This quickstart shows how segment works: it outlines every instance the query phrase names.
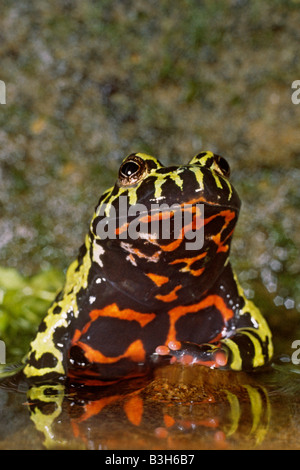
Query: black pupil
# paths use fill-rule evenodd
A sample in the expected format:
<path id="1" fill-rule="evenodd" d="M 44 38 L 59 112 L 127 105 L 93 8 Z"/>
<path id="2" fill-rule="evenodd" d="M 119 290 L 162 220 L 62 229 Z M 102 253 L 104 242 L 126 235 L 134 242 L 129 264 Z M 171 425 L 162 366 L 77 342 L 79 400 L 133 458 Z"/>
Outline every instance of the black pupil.
<path id="1" fill-rule="evenodd" d="M 136 163 L 132 161 L 129 161 L 122 166 L 121 171 L 124 176 L 129 177 L 131 176 L 139 170 L 139 165 Z"/>

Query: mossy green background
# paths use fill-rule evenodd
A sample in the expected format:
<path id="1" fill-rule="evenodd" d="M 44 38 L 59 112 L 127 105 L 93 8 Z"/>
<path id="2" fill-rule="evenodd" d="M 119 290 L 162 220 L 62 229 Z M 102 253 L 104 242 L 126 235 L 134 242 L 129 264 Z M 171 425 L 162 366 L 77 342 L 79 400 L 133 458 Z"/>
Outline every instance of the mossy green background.
<path id="1" fill-rule="evenodd" d="M 1 8 L 0 77 L 6 84 L 6 105 L 0 105 L 0 286 L 0 336 L 7 344 L 7 357 L 14 360 L 23 354 L 40 319 L 63 280 L 63 274 L 82 242 L 95 206 L 102 192 L 114 183 L 121 160 L 129 153 L 139 151 L 155 154 L 164 164 L 183 164 L 201 150 L 212 150 L 227 158 L 232 168 L 232 180 L 242 199 L 243 206 L 232 249 L 233 263 L 249 296 L 254 299 L 268 317 L 276 336 L 285 339 L 284 352 L 290 354 L 289 345 L 300 336 L 299 325 L 300 296 L 299 269 L 300 106 L 291 102 L 291 83 L 300 78 L 300 2 L 295 0 L 236 0 L 120 1 L 5 1 Z"/>

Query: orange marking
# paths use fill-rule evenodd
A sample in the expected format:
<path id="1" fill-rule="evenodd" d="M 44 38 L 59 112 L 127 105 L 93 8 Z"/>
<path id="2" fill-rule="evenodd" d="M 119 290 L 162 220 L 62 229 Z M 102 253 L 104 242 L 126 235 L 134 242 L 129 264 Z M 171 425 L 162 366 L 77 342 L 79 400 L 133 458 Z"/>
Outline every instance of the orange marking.
<path id="1" fill-rule="evenodd" d="M 115 385 L 120 379 L 115 379 L 110 381 L 94 379 L 95 378 L 91 379 L 86 376 L 88 376 L 87 371 L 81 371 L 77 374 L 73 371 L 69 371 L 68 373 L 68 377 L 74 382 L 85 385 L 86 386 L 103 386 L 107 387 L 109 385 Z M 139 375 L 137 375 L 131 374 L 125 377 L 135 377 Z M 93 375 L 99 377 L 99 373 Z"/>
<path id="2" fill-rule="evenodd" d="M 228 239 L 232 234 L 232 231 L 221 243 L 221 235 L 224 229 L 227 227 L 231 220 L 235 218 L 235 212 L 229 209 L 223 210 L 205 219 L 197 217 L 199 214 L 200 209 L 195 204 L 202 201 L 218 207 L 223 207 L 218 204 L 206 200 L 202 197 L 180 204 L 180 210 L 192 212 L 193 216 L 193 220 L 188 224 L 182 227 L 179 234 L 173 241 L 165 245 L 160 245 L 156 239 L 151 239 L 149 233 L 149 241 L 155 245 L 159 246 L 161 250 L 168 252 L 176 250 L 180 246 L 184 239 L 185 233 L 190 230 L 196 231 L 217 217 L 220 216 L 224 217 L 225 221 L 224 225 L 220 233 L 211 236 L 211 238 L 218 247 L 217 252 L 227 252 L 229 248 L 228 244 L 225 244 Z M 173 217 L 175 211 L 164 211 L 153 214 L 148 214 L 140 218 L 140 222 L 151 222 L 151 220 L 161 220 Z M 145 258 L 150 261 L 157 262 L 159 259 L 161 252 L 157 252 L 151 256 L 146 255 L 136 248 L 126 246 L 125 249 L 131 253 L 134 254 L 140 258 Z M 195 270 L 193 275 L 198 276 L 202 274 L 203 270 Z M 127 227 L 123 226 L 117 229 L 117 233 L 122 233 Z"/>
<path id="3" fill-rule="evenodd" d="M 160 275 L 153 273 L 149 273 L 145 274 L 156 284 L 156 286 L 160 287 L 161 286 L 169 281 L 169 278 L 165 276 Z"/>
<path id="4" fill-rule="evenodd" d="M 125 353 L 116 357 L 108 357 L 103 354 L 99 351 L 94 349 L 88 345 L 80 341 L 76 343 L 85 353 L 86 358 L 92 363 L 112 364 L 118 362 L 120 359 L 125 358 L 131 359 L 135 362 L 141 362 L 145 360 L 146 354 L 141 340 L 137 340 L 130 344 Z"/>
<path id="5" fill-rule="evenodd" d="M 167 211 L 155 211 L 154 213 L 146 214 L 146 215 L 141 217 L 140 220 L 141 222 L 148 223 L 152 221 L 150 220 L 159 220 L 168 219 L 174 216 L 175 211 L 173 210 L 169 211 L 165 210 Z"/>
<path id="6" fill-rule="evenodd" d="M 186 202 L 183 204 L 192 205 L 201 202 L 206 203 L 210 205 L 213 205 L 219 207 L 225 207 L 216 202 L 209 201 L 202 196 L 201 197 L 192 199 L 192 200 Z"/>
<path id="7" fill-rule="evenodd" d="M 227 252 L 229 248 L 229 246 L 227 245 L 224 246 L 225 242 L 232 236 L 234 230 L 232 230 L 227 236 L 222 243 L 220 240 L 220 237 L 215 240 L 214 238 L 213 240 L 218 246 L 217 253 L 220 252 Z"/>
<path id="8" fill-rule="evenodd" d="M 229 237 L 230 238 L 233 232 L 233 230 L 231 231 L 223 241 L 221 241 L 221 235 L 222 233 L 229 224 L 235 217 L 235 212 L 234 212 L 230 210 L 224 210 L 219 213 L 212 216 L 206 219 L 205 220 L 205 224 L 209 223 L 210 221 L 219 216 L 220 216 L 224 217 L 225 221 L 225 223 L 221 231 L 217 234 L 212 236 L 211 238 L 218 247 L 217 252 L 227 252 L 229 248 L 228 243 L 226 246 L 225 244 Z"/>
<path id="9" fill-rule="evenodd" d="M 179 236 L 179 237 L 169 244 L 167 245 L 159 245 L 163 251 L 173 251 L 183 242 L 185 232 L 189 230 L 193 230 L 201 228 L 203 224 L 205 225 L 217 217 L 220 216 L 224 217 L 225 221 L 224 225 L 220 233 L 211 237 L 214 242 L 219 246 L 217 252 L 224 251 L 228 251 L 228 245 L 223 246 L 227 240 L 232 234 L 233 231 L 229 234 L 223 242 L 221 242 L 221 234 L 225 228 L 229 225 L 230 221 L 235 218 L 235 212 L 229 209 L 218 212 L 218 213 L 204 219 L 196 219 L 196 221 L 198 220 L 198 224 L 195 228 L 195 218 L 191 223 L 183 227 Z M 198 200 L 193 200 L 184 204 L 193 204 L 203 199 L 202 197 Z M 192 205 L 192 209 L 196 209 L 196 207 Z M 188 208 L 184 210 L 190 210 L 190 206 Z"/>
<path id="10" fill-rule="evenodd" d="M 85 353 L 86 358 L 92 363 L 94 362 L 106 364 L 115 363 L 124 358 L 128 358 L 136 362 L 141 362 L 145 360 L 146 354 L 141 340 L 137 340 L 130 344 L 126 351 L 123 354 L 116 357 L 108 357 L 80 340 L 81 335 L 87 332 L 93 322 L 100 317 L 104 317 L 117 318 L 122 320 L 137 321 L 142 328 L 155 318 L 155 314 L 153 313 L 145 314 L 129 309 L 120 310 L 116 304 L 112 304 L 100 310 L 94 310 L 90 312 L 90 316 L 91 320 L 84 327 L 81 331 L 76 328 L 72 341 L 72 345 L 77 344 Z"/>
<path id="11" fill-rule="evenodd" d="M 206 256 L 207 252 L 204 252 L 192 258 L 188 258 L 176 259 L 169 264 L 173 264 L 184 263 L 187 265 L 179 270 L 182 272 L 189 272 L 194 276 L 200 276 L 204 270 L 205 269 L 204 267 L 197 270 L 194 270 L 190 268 L 191 266 L 194 262 L 203 258 Z"/>
<path id="12" fill-rule="evenodd" d="M 225 221 L 225 227 L 227 227 L 230 221 L 235 218 L 235 212 L 229 209 L 227 209 L 219 212 L 209 217 L 204 219 L 204 223 L 205 225 L 217 217 L 220 216 L 224 217 Z"/>
<path id="13" fill-rule="evenodd" d="M 143 413 L 143 400 L 138 396 L 134 396 L 127 401 L 124 406 L 124 410 L 129 421 L 133 424 L 137 426 L 139 426 L 141 422 Z"/>
<path id="14" fill-rule="evenodd" d="M 91 325 L 93 321 L 100 317 L 106 317 L 117 318 L 121 320 L 136 321 L 143 327 L 148 323 L 154 319 L 156 315 L 153 313 L 147 313 L 143 314 L 139 312 L 129 309 L 120 310 L 115 303 L 110 305 L 100 310 L 95 309 L 91 311 L 89 315 L 90 315 L 91 321 L 88 322 L 81 331 L 76 329 L 72 340 L 72 344 L 76 343 L 79 339 L 81 335 L 87 332 Z"/>
<path id="15" fill-rule="evenodd" d="M 221 233 L 218 233 L 218 234 L 211 237 L 215 244 L 218 246 L 217 253 L 220 252 L 227 252 L 229 248 L 229 246 L 227 245 L 224 246 L 225 240 L 222 242 L 221 241 Z"/>
<path id="16" fill-rule="evenodd" d="M 118 395 L 112 395 L 98 400 L 94 400 L 89 402 L 84 406 L 85 412 L 82 416 L 72 422 L 82 422 L 90 418 L 90 417 L 98 415 L 102 410 L 103 408 L 120 399 L 122 397 Z"/>
<path id="17" fill-rule="evenodd" d="M 143 253 L 137 248 L 133 248 L 133 250 L 134 254 L 135 254 L 140 258 L 144 258 L 148 259 L 151 258 L 147 255 L 146 255 Z"/>
<path id="18" fill-rule="evenodd" d="M 123 320 L 136 321 L 143 327 L 156 317 L 154 313 L 141 313 L 131 309 L 127 309 L 121 310 L 118 308 L 117 304 L 114 303 L 100 310 L 94 310 L 90 312 L 90 316 L 91 320 L 87 325 L 95 320 L 100 317 L 106 317 L 117 318 Z"/>
<path id="19" fill-rule="evenodd" d="M 161 295 L 159 294 L 154 297 L 164 302 L 170 302 L 177 299 L 178 297 L 177 293 L 176 295 L 177 290 L 181 289 L 182 286 L 180 285 L 178 285 L 169 293 L 165 295 Z"/>
<path id="20" fill-rule="evenodd" d="M 173 251 L 182 243 L 183 239 L 182 237 L 178 237 L 176 240 L 171 243 L 167 245 L 160 245 L 160 246 L 163 251 L 168 251 L 166 252 Z"/>
<path id="21" fill-rule="evenodd" d="M 132 255 L 136 255 L 137 257 L 146 259 L 149 261 L 158 262 L 160 257 L 161 251 L 158 251 L 154 253 L 154 254 L 150 256 L 143 253 L 138 249 L 137 248 L 133 248 L 131 244 L 123 242 L 122 247 L 124 250 Z M 155 245 L 156 243 L 151 240 Z"/>
<path id="22" fill-rule="evenodd" d="M 133 265 L 137 266 L 134 256 L 130 253 L 128 256 L 129 259 Z"/>
<path id="23" fill-rule="evenodd" d="M 164 422 L 167 428 L 172 426 L 176 423 L 175 422 L 174 418 L 169 415 L 165 414 L 163 420 L 164 418 Z"/>
<path id="24" fill-rule="evenodd" d="M 169 211 L 160 211 L 153 214 L 147 214 L 139 218 L 139 223 L 151 223 L 152 220 L 159 220 L 170 219 L 174 216 L 175 210 Z M 184 234 L 187 228 L 193 228 L 194 230 L 200 228 L 198 225 L 195 225 L 195 220 L 193 220 L 192 223 L 187 226 L 182 228 L 181 233 L 178 238 L 176 238 L 174 242 L 168 244 L 160 247 L 165 251 L 172 251 L 178 246 L 179 246 L 184 238 Z M 181 211 L 183 210 L 193 212 L 199 212 L 199 208 L 195 206 L 189 205 L 189 207 L 185 207 L 187 203 L 183 203 L 179 206 Z M 129 223 L 127 223 L 116 229 L 116 234 L 118 235 L 122 233 L 128 229 Z M 133 250 L 137 256 L 142 257 L 149 258 L 137 249 L 133 249 Z M 149 239 L 153 244 L 157 244 L 155 239 L 149 238 Z"/>
<path id="25" fill-rule="evenodd" d="M 165 343 L 167 346 L 169 342 L 176 340 L 176 331 L 175 324 L 179 318 L 189 313 L 193 313 L 205 308 L 209 307 L 214 306 L 218 309 L 222 316 L 225 322 L 232 318 L 234 314 L 232 310 L 227 307 L 224 301 L 221 296 L 215 295 L 210 295 L 201 301 L 196 304 L 185 306 L 181 306 L 175 307 L 168 312 L 170 319 L 170 327 L 168 336 Z"/>
<path id="26" fill-rule="evenodd" d="M 130 223 L 126 223 L 124 224 L 115 230 L 116 235 L 119 235 L 126 231 L 127 231 L 129 224 Z"/>
<path id="27" fill-rule="evenodd" d="M 199 218 L 195 218 L 195 216 L 199 215 L 199 208 L 195 206 L 190 205 L 190 203 L 188 203 L 188 207 L 186 207 L 186 203 L 182 203 L 180 206 L 180 210 L 183 211 L 188 211 L 193 213 L 194 215 L 193 220 L 188 224 L 182 227 L 180 232 L 178 236 L 175 240 L 170 243 L 166 245 L 159 245 L 163 251 L 173 251 L 181 244 L 184 239 L 185 232 L 192 230 L 199 229 L 203 224 L 203 219 L 200 219 L 200 225 L 199 222 Z M 166 213 L 165 214 L 173 213 L 174 215 L 174 211 L 171 211 Z"/>
<path id="28" fill-rule="evenodd" d="M 219 420 L 216 418 L 212 418 L 210 419 L 206 419 L 197 421 L 197 425 L 204 426 L 210 428 L 217 428 L 219 425 Z"/>
<path id="29" fill-rule="evenodd" d="M 72 342 L 74 342 L 74 343 L 78 341 L 81 335 L 81 331 L 77 329 L 76 329 L 73 337 Z"/>

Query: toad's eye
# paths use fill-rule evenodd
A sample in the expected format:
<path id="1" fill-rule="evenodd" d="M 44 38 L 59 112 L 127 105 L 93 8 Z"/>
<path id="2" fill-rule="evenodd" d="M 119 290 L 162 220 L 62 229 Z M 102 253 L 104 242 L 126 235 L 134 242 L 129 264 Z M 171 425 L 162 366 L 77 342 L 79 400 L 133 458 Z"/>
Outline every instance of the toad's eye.
<path id="1" fill-rule="evenodd" d="M 139 166 L 136 162 L 130 161 L 128 161 L 122 166 L 120 171 L 122 175 L 128 178 L 132 177 L 135 173 L 137 173 L 140 167 Z"/>
<path id="2" fill-rule="evenodd" d="M 228 178 L 230 175 L 230 167 L 226 159 L 218 155 L 215 155 L 214 158 L 214 169 L 222 175 Z"/>
<path id="3" fill-rule="evenodd" d="M 119 183 L 123 186 L 128 185 L 132 185 L 136 183 L 141 180 L 147 171 L 147 166 L 145 161 L 141 158 L 134 154 L 126 158 L 126 159 L 122 164 L 119 170 Z"/>

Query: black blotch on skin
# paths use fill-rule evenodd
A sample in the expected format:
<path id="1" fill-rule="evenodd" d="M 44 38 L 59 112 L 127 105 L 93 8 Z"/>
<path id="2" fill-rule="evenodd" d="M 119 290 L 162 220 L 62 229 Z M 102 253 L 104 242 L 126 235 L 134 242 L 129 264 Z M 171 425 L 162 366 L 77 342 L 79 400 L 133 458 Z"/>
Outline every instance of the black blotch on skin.
<path id="1" fill-rule="evenodd" d="M 220 312 L 213 306 L 212 306 L 193 313 L 188 313 L 178 319 L 175 325 L 176 329 L 176 336 L 179 341 L 187 341 L 199 344 L 207 342 L 215 338 L 222 330 L 224 326 L 223 318 Z"/>
<path id="2" fill-rule="evenodd" d="M 36 359 L 34 351 L 30 356 L 29 359 L 29 363 L 34 367 L 38 369 L 48 368 L 54 368 L 57 364 L 57 359 L 53 354 L 49 352 L 45 353 L 38 359 Z"/>

